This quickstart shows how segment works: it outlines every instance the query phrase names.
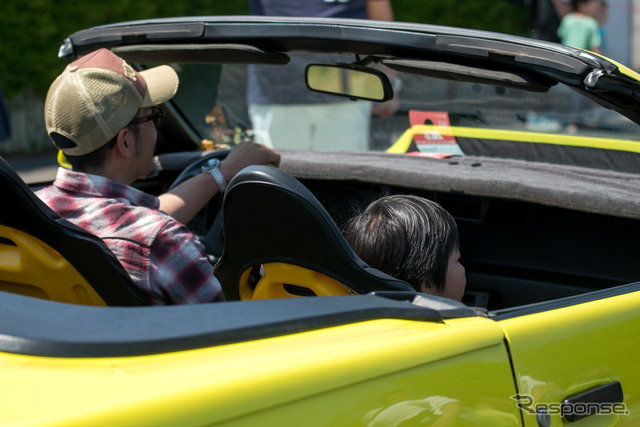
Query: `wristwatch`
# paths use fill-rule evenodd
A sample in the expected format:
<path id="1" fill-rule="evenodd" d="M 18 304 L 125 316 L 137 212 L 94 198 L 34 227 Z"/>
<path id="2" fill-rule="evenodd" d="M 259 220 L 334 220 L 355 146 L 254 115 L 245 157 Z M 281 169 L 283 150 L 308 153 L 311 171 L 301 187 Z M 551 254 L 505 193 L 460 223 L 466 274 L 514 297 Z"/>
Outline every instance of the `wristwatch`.
<path id="1" fill-rule="evenodd" d="M 216 158 L 212 158 L 203 165 L 201 169 L 203 173 L 209 173 L 213 177 L 217 184 L 219 189 L 220 194 L 224 193 L 227 185 L 227 183 L 222 173 L 219 168 L 220 160 Z"/>

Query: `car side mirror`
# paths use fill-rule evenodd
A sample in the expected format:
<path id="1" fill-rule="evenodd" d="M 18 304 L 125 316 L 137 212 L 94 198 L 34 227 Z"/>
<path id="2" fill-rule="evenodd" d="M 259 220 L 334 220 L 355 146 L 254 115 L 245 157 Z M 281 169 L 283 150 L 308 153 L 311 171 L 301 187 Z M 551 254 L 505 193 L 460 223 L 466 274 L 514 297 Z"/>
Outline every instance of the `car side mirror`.
<path id="1" fill-rule="evenodd" d="M 305 74 L 307 87 L 312 91 L 346 97 L 353 100 L 360 99 L 381 102 L 393 99 L 393 89 L 388 77 L 381 71 L 355 64 L 310 64 L 306 66 Z"/>

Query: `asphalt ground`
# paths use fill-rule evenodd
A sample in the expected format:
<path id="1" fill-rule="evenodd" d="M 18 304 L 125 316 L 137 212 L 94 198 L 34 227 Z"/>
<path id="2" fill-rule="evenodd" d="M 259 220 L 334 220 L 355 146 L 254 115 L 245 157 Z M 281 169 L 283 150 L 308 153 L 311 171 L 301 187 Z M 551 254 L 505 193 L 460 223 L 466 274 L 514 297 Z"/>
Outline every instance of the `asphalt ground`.
<path id="1" fill-rule="evenodd" d="M 54 180 L 58 166 L 55 153 L 43 154 L 27 156 L 6 156 L 4 158 L 13 168 L 27 184 L 49 183 Z"/>

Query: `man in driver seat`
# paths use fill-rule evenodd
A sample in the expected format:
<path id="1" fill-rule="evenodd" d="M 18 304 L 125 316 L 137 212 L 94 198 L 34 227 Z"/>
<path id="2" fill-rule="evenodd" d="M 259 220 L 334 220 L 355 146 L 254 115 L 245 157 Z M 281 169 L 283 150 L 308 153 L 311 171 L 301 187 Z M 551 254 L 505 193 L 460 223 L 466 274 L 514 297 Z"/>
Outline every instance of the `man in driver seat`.
<path id="1" fill-rule="evenodd" d="M 215 195 L 223 192 L 227 183 L 243 168 L 252 164 L 279 164 L 279 154 L 261 145 L 248 142 L 239 144 L 220 163 L 184 182 L 168 193 L 155 197 L 130 186 L 135 180 L 148 176 L 152 168 L 157 132 L 162 113 L 156 106 L 172 98 L 178 89 L 178 76 L 172 68 L 165 65 L 137 72 L 123 60 L 106 49 L 99 49 L 71 63 L 50 87 L 45 104 L 45 119 L 47 131 L 55 146 L 63 152 L 73 169 L 60 168 L 52 185 L 37 192 L 38 196 L 59 215 L 101 238 L 118 258 L 135 283 L 145 292 L 151 304 L 178 304 L 223 301 L 224 296 L 204 249 L 185 225 Z"/>

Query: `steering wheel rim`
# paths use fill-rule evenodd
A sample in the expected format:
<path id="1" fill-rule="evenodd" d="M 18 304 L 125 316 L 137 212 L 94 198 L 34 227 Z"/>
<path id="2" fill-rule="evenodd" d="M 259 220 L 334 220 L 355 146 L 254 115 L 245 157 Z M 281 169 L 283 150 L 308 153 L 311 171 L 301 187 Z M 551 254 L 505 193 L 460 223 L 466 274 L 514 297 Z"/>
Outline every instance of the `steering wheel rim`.
<path id="1" fill-rule="evenodd" d="M 202 215 L 209 207 L 212 201 L 216 201 L 220 208 L 217 213 L 216 217 L 202 238 L 200 239 L 209 255 L 213 257 L 212 264 L 221 256 L 224 243 L 223 236 L 222 205 L 223 194 L 218 193 L 213 198 L 211 202 L 210 200 L 201 211 L 197 213 L 194 219 Z M 224 150 L 217 150 L 210 152 L 187 165 L 169 187 L 169 191 L 173 189 L 183 182 L 198 174 L 202 173 L 201 167 L 212 158 L 225 159 L 230 150 L 226 149 Z"/>
<path id="2" fill-rule="evenodd" d="M 190 163 L 191 164 L 187 165 L 169 187 L 169 191 L 173 189 L 180 184 L 188 179 L 201 173 L 201 169 L 204 164 L 213 158 L 218 158 L 222 161 L 227 156 L 230 150 L 228 148 L 223 150 L 218 150 L 212 151 Z"/>

